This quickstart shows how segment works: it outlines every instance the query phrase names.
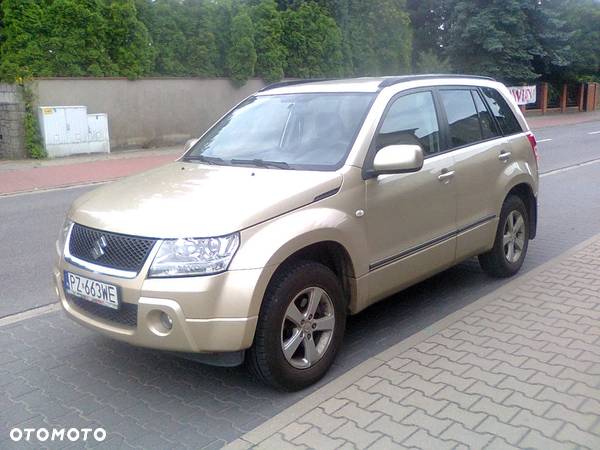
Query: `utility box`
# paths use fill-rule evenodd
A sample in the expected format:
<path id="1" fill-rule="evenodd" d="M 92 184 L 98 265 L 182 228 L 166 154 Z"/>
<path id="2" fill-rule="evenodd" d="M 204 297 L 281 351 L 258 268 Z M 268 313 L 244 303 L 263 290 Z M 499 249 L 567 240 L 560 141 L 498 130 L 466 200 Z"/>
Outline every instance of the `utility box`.
<path id="1" fill-rule="evenodd" d="M 90 153 L 110 153 L 108 130 L 108 122 L 106 114 L 87 114 L 86 106 L 41 106 L 38 113 L 41 132 L 47 154 L 50 158 Z"/>
<path id="2" fill-rule="evenodd" d="M 96 114 L 87 114 L 88 134 L 88 139 L 89 153 L 110 153 L 110 144 L 108 128 L 108 116 L 104 113 L 100 113 Z"/>

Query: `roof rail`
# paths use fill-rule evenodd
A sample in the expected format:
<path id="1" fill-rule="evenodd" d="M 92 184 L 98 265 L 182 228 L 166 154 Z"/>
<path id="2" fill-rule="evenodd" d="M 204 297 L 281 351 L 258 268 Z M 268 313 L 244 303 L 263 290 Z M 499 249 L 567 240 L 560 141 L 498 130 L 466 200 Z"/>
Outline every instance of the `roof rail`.
<path id="1" fill-rule="evenodd" d="M 332 80 L 332 78 L 315 78 L 313 79 L 290 80 L 273 83 L 266 86 L 259 90 L 258 92 L 262 92 L 273 89 L 277 88 L 290 86 L 309 83 L 315 82 L 328 81 Z"/>
<path id="2" fill-rule="evenodd" d="M 424 74 L 422 75 L 408 75 L 404 76 L 390 77 L 385 79 L 379 84 L 379 88 L 383 88 L 391 86 L 399 83 L 413 81 L 423 80 L 435 78 L 464 78 L 479 79 L 486 80 L 495 81 L 493 78 L 485 76 L 470 75 L 452 74 Z"/>

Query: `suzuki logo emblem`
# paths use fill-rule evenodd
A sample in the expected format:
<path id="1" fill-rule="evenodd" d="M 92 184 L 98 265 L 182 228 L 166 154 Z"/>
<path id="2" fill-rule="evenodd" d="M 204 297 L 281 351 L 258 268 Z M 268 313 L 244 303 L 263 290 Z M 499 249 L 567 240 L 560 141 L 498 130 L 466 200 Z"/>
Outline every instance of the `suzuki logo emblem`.
<path id="1" fill-rule="evenodd" d="M 105 236 L 101 236 L 100 238 L 96 240 L 91 250 L 92 255 L 94 259 L 97 259 L 106 254 L 104 250 L 105 250 L 108 244 L 107 240 L 106 240 Z"/>

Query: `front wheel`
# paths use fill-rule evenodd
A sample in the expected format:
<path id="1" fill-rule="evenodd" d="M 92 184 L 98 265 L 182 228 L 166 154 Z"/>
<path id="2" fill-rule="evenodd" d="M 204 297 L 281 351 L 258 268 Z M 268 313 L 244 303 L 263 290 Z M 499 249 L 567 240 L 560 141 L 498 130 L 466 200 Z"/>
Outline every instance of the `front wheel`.
<path id="1" fill-rule="evenodd" d="M 479 261 L 482 268 L 485 272 L 492 276 L 502 278 L 510 277 L 519 271 L 524 261 L 527 252 L 529 239 L 529 217 L 526 206 L 520 197 L 511 195 L 505 201 L 502 208 L 494 244 L 493 248 L 488 252 L 479 256 Z"/>
<path id="2" fill-rule="evenodd" d="M 340 284 L 335 274 L 327 267 L 316 262 L 307 261 L 296 263 L 287 267 L 275 275 L 266 292 L 258 322 L 253 346 L 248 351 L 247 360 L 251 370 L 260 380 L 277 388 L 290 391 L 302 389 L 314 383 L 324 376 L 331 365 L 341 345 L 344 333 L 346 318 L 346 304 Z"/>

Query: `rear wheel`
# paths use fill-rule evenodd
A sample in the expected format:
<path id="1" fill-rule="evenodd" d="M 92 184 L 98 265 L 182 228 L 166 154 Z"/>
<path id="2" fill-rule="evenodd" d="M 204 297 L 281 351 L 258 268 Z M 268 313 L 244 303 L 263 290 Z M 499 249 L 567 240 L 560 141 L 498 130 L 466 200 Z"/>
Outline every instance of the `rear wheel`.
<path id="1" fill-rule="evenodd" d="M 479 256 L 479 261 L 483 270 L 491 276 L 503 278 L 512 276 L 519 271 L 524 261 L 527 252 L 529 239 L 529 218 L 525 204 L 520 197 L 511 195 L 505 201 L 502 208 L 494 244 L 494 247 L 488 252 Z"/>
<path id="2" fill-rule="evenodd" d="M 293 264 L 276 274 L 266 292 L 258 322 L 253 346 L 248 352 L 247 360 L 251 370 L 262 381 L 284 390 L 299 390 L 316 382 L 324 375 L 331 365 L 341 345 L 345 328 L 346 310 L 342 288 L 335 274 L 327 267 L 318 263 L 307 261 Z"/>

